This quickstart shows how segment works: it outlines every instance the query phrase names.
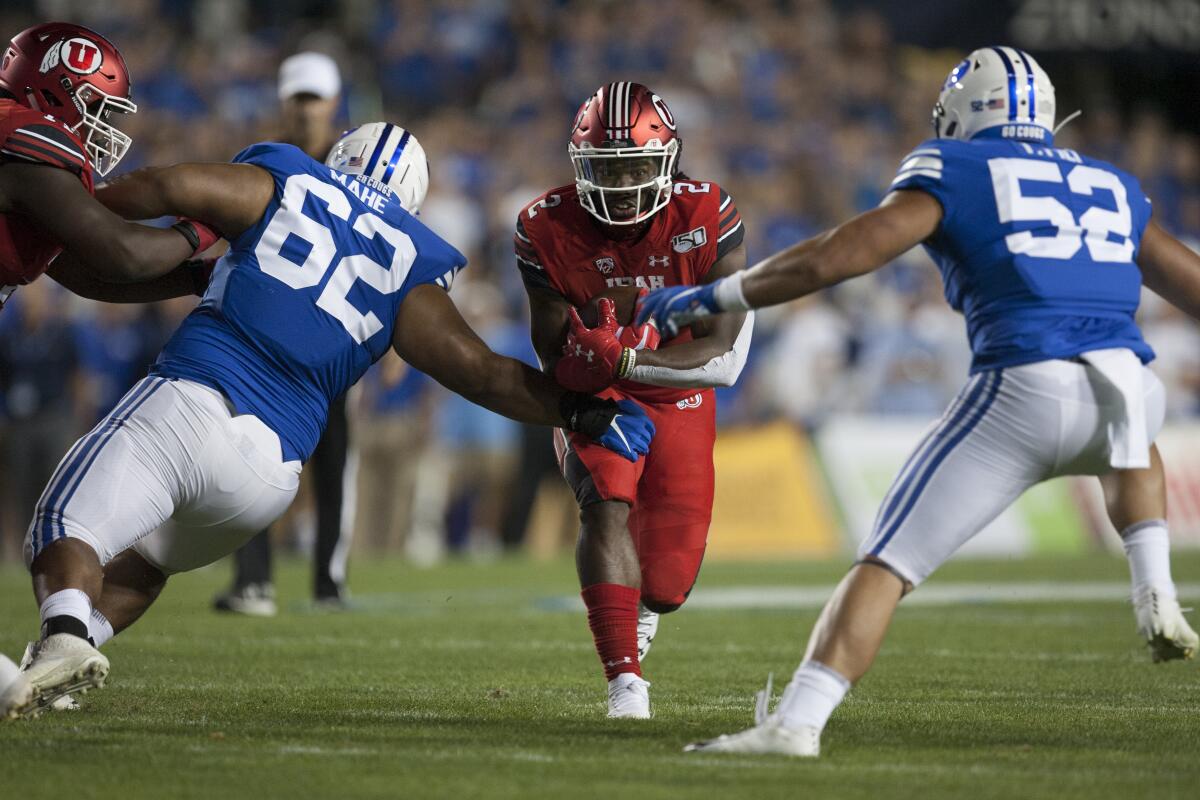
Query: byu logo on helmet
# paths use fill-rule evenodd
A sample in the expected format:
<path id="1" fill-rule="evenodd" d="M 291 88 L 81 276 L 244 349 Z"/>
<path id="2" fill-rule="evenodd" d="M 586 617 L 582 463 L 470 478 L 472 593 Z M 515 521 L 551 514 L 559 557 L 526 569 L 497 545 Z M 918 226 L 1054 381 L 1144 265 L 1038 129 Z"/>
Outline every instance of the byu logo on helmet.
<path id="1" fill-rule="evenodd" d="M 952 70 L 944 83 L 933 113 L 932 122 L 936 137 L 968 140 L 980 135 L 1046 141 L 1052 137 L 1056 108 L 1054 87 L 1046 73 L 1028 53 L 1011 47 L 988 47 L 975 50 Z"/>

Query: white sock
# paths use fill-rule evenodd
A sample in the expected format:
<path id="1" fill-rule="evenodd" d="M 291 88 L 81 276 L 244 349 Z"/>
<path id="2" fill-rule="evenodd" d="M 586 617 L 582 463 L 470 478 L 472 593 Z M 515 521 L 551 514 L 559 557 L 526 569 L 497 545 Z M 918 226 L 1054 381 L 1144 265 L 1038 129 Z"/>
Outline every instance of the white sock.
<path id="1" fill-rule="evenodd" d="M 94 647 L 99 648 L 115 635 L 112 625 L 106 617 L 98 610 L 93 607 L 88 624 L 89 637 L 92 639 Z"/>
<path id="2" fill-rule="evenodd" d="M 1169 539 L 1166 520 L 1156 519 L 1135 523 L 1121 532 L 1122 541 L 1130 566 L 1133 591 L 1135 595 L 1140 591 L 1151 587 L 1170 599 L 1175 599 L 1176 593 L 1170 572 Z"/>
<path id="3" fill-rule="evenodd" d="M 89 596 L 83 591 L 76 589 L 66 589 L 51 594 L 42 604 L 40 608 L 40 619 L 43 626 L 49 620 L 58 616 L 68 616 L 76 618 L 86 629 L 92 610 L 92 606 Z"/>
<path id="4" fill-rule="evenodd" d="M 842 701 L 851 686 L 848 680 L 832 668 L 813 660 L 806 660 L 797 669 L 775 713 L 779 715 L 785 727 L 795 728 L 807 726 L 822 730 L 831 714 Z"/>

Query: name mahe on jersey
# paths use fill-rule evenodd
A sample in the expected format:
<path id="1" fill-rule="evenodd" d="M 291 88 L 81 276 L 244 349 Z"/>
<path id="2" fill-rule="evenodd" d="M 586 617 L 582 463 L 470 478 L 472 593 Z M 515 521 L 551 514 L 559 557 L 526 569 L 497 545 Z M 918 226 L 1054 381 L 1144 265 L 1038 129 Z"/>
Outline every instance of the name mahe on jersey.
<path id="1" fill-rule="evenodd" d="M 174 334 L 151 372 L 162 377 L 186 379 L 216 388 L 232 402 L 238 413 L 253 413 L 279 435 L 285 460 L 307 460 L 323 431 L 330 402 L 350 388 L 389 348 L 397 314 L 408 291 L 425 282 L 448 288 L 455 273 L 465 265 L 465 257 L 406 211 L 390 187 L 331 169 L 290 145 L 262 143 L 243 150 L 233 161 L 265 169 L 275 181 L 276 191 L 258 223 L 230 241 L 230 251 L 218 262 L 205 298 Z"/>

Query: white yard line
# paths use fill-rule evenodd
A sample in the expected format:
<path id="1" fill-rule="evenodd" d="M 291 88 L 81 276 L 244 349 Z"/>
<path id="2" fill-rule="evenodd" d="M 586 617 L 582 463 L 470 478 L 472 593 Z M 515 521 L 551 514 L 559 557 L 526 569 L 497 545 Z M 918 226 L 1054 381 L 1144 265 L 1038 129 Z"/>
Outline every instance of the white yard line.
<path id="1" fill-rule="evenodd" d="M 902 606 L 941 606 L 965 604 L 1000 604 L 1066 602 L 1128 602 L 1130 598 L 1129 582 L 1045 582 L 984 583 L 936 583 L 920 587 L 904 599 Z M 750 586 L 701 588 L 696 590 L 685 605 L 689 609 L 739 610 L 744 609 L 813 609 L 822 607 L 833 591 L 834 585 L 824 586 Z M 565 610 L 583 610 L 582 601 L 573 597 L 561 597 L 544 607 Z M 1181 598 L 1200 597 L 1200 583 L 1185 583 L 1177 586 Z"/>

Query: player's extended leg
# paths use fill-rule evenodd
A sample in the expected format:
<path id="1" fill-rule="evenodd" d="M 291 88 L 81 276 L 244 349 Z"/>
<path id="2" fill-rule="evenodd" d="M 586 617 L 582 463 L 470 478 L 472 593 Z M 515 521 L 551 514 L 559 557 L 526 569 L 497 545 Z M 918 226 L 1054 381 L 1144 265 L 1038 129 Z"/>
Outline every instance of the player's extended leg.
<path id="1" fill-rule="evenodd" d="M 91 633 L 95 646 L 99 647 L 138 620 L 159 596 L 167 581 L 167 576 L 131 548 L 118 555 L 105 566 L 103 590 L 100 598 L 94 607 Z"/>
<path id="2" fill-rule="evenodd" d="M 939 421 L 929 431 L 897 477 L 882 504 L 871 536 L 860 546 L 860 560 L 845 577 L 825 607 L 811 635 L 805 657 L 785 691 L 776 710 L 767 717 L 764 702 L 753 729 L 690 746 L 689 750 L 782 754 L 811 757 L 819 755 L 821 731 L 850 688 L 869 669 L 883 641 L 895 607 L 907 588 L 920 583 L 953 553 L 1048 472 L 1050 461 L 1042 450 L 1057 450 L 1044 434 L 1047 414 L 1057 424 L 1057 406 L 1051 401 L 1029 404 L 1017 392 L 1004 390 L 1003 372 L 995 371 L 975 376 Z"/>
<path id="3" fill-rule="evenodd" d="M 642 608 L 639 614 L 639 657 L 644 658 L 657 631 L 659 615 L 675 611 L 684 604 L 696 581 L 706 547 L 711 518 L 715 480 L 712 454 L 715 441 L 715 399 L 712 391 L 704 391 L 680 404 L 655 405 L 656 440 L 638 487 L 638 500 L 630 522 L 642 571 Z"/>
<path id="4" fill-rule="evenodd" d="M 581 587 L 581 594 L 588 611 L 588 621 L 608 684 L 609 718 L 646 718 L 650 715 L 648 683 L 642 679 L 638 648 L 637 630 L 641 575 L 637 552 L 628 529 L 629 504 L 621 500 L 604 500 L 585 505 L 580 511 L 581 529 L 576 551 L 576 564 Z"/>
<path id="5" fill-rule="evenodd" d="M 1118 470 L 1101 477 L 1108 513 L 1115 528 L 1119 531 L 1130 566 L 1133 600 L 1139 634 L 1146 638 L 1154 662 L 1194 657 L 1200 640 L 1185 619 L 1180 608 L 1170 570 L 1169 539 L 1167 526 L 1166 485 L 1164 467 L 1156 446 L 1151 446 L 1151 468 Z"/>
<path id="6" fill-rule="evenodd" d="M 26 675 L 34 690 L 34 699 L 20 713 L 32 715 L 66 695 L 102 686 L 109 671 L 108 661 L 89 641 L 93 604 L 102 595 L 102 564 L 163 522 L 171 513 L 174 498 L 158 463 L 147 453 L 153 450 L 156 437 L 155 426 L 171 409 L 169 382 L 152 377 L 139 382 L 104 421 L 76 443 L 61 462 L 39 501 L 24 544 L 42 621 L 41 638 L 31 650 Z"/>
<path id="7" fill-rule="evenodd" d="M 637 626 L 641 579 L 638 557 L 628 526 L 629 515 L 645 460 L 633 463 L 581 437 L 566 437 L 560 432 L 554 436 L 562 473 L 574 492 L 580 509 L 581 530 L 576 550 L 576 562 L 583 600 L 588 612 L 588 622 L 608 684 L 609 717 L 648 718 L 650 714 L 648 683 L 642 677 L 638 655 Z"/>

